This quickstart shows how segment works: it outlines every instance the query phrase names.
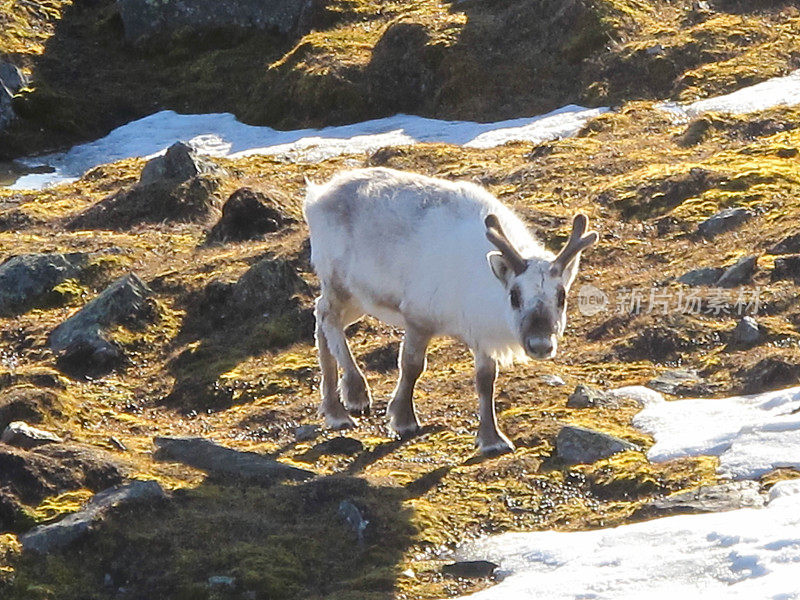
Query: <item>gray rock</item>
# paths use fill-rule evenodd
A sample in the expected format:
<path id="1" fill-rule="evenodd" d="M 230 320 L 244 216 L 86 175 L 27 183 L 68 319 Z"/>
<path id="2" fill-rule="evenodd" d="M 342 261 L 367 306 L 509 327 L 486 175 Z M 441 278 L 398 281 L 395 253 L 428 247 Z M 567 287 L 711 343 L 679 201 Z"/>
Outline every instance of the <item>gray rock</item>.
<path id="1" fill-rule="evenodd" d="M 570 408 L 586 408 L 604 406 L 617 406 L 616 400 L 604 392 L 595 388 L 583 384 L 579 384 L 569 397 L 566 406 Z"/>
<path id="2" fill-rule="evenodd" d="M 27 83 L 27 79 L 17 67 L 7 62 L 0 62 L 0 131 L 3 131 L 16 117 L 13 107 L 13 96 Z"/>
<path id="3" fill-rule="evenodd" d="M 730 208 L 722 211 L 705 220 L 699 224 L 698 229 L 699 234 L 710 239 L 721 233 L 728 231 L 737 227 L 746 221 L 753 217 L 753 213 L 745 208 Z"/>
<path id="4" fill-rule="evenodd" d="M 0 437 L 0 442 L 21 448 L 28 449 L 50 443 L 58 443 L 64 441 L 59 436 L 47 431 L 33 427 L 22 421 L 14 421 L 7 426 Z"/>
<path id="5" fill-rule="evenodd" d="M 299 442 L 310 441 L 314 439 L 320 435 L 321 431 L 318 425 L 312 424 L 305 424 L 307 425 L 302 425 L 296 428 L 294 432 L 295 440 Z"/>
<path id="6" fill-rule="evenodd" d="M 315 5 L 314 0 L 160 0 L 156 2 L 149 0 L 117 0 L 116 4 L 123 22 L 125 37 L 128 42 L 141 45 L 151 40 L 171 36 L 177 33 L 193 33 L 197 34 L 222 30 L 266 30 L 293 37 L 310 29 L 312 12 Z"/>
<path id="7" fill-rule="evenodd" d="M 680 283 L 691 286 L 712 286 L 717 282 L 724 272 L 724 269 L 715 267 L 704 267 L 692 270 L 680 276 L 677 280 Z"/>
<path id="8" fill-rule="evenodd" d="M 771 247 L 767 252 L 767 254 L 774 255 L 800 253 L 800 233 L 795 233 L 785 238 Z"/>
<path id="9" fill-rule="evenodd" d="M 223 170 L 211 160 L 198 154 L 194 148 L 185 142 L 179 141 L 168 148 L 164 155 L 155 157 L 146 163 L 140 175 L 139 186 L 149 186 L 167 180 L 172 183 L 180 183 L 202 174 L 222 174 Z"/>
<path id="10" fill-rule="evenodd" d="M 642 508 L 643 512 L 652 517 L 676 514 L 721 512 L 745 508 L 759 508 L 765 506 L 765 497 L 760 493 L 758 481 L 739 481 L 710 486 L 703 486 L 691 491 L 674 494 L 654 501 Z"/>
<path id="11" fill-rule="evenodd" d="M 132 481 L 106 490 L 93 496 L 84 508 L 78 512 L 67 516 L 58 522 L 37 527 L 19 537 L 24 551 L 45 554 L 64 547 L 79 539 L 104 519 L 115 507 L 140 502 L 161 500 L 166 497 L 164 491 L 156 481 Z"/>
<path id="12" fill-rule="evenodd" d="M 555 387 L 561 387 L 566 385 L 566 382 L 561 377 L 557 375 L 547 374 L 542 374 L 539 378 L 544 384 Z"/>
<path id="13" fill-rule="evenodd" d="M 744 316 L 739 322 L 732 332 L 731 340 L 733 344 L 745 346 L 756 344 L 763 338 L 763 334 L 756 320 L 750 316 Z"/>
<path id="14" fill-rule="evenodd" d="M 0 265 L 0 316 L 13 316 L 33 306 L 66 279 L 77 277 L 88 261 L 88 255 L 83 253 L 59 254 L 42 253 L 21 255 L 10 258 Z"/>
<path id="15" fill-rule="evenodd" d="M 306 284 L 289 262 L 281 259 L 265 258 L 254 265 L 242 275 L 232 288 L 228 308 L 241 316 L 250 316 L 258 314 L 268 318 L 284 314 L 297 314 L 298 305 L 296 294 L 307 289 Z M 313 332 L 313 315 L 306 315 L 311 318 L 305 325 L 308 333 Z"/>
<path id="16" fill-rule="evenodd" d="M 484 560 L 478 560 L 474 561 L 461 561 L 442 566 L 442 573 L 448 576 L 459 579 L 470 579 L 491 577 L 500 565 Z"/>
<path id="17" fill-rule="evenodd" d="M 124 362 L 125 358 L 119 346 L 105 336 L 104 330 L 112 325 L 135 323 L 142 324 L 153 319 L 153 305 L 150 299 L 152 292 L 135 274 L 131 273 L 115 281 L 79 311 L 53 330 L 49 337 L 49 347 L 58 354 L 63 367 L 87 373 L 92 372 L 105 372 Z"/>
<path id="18" fill-rule="evenodd" d="M 631 443 L 611 435 L 578 426 L 566 425 L 559 432 L 556 438 L 556 456 L 566 464 L 589 464 L 627 450 L 638 450 L 637 446 Z"/>
<path id="19" fill-rule="evenodd" d="M 157 448 L 156 459 L 180 462 L 218 476 L 240 478 L 263 483 L 271 483 L 277 480 L 304 480 L 314 476 L 313 472 L 286 465 L 255 452 L 244 452 L 224 447 L 204 438 L 196 437 L 157 437 L 154 441 Z"/>
<path id="20" fill-rule="evenodd" d="M 28 84 L 28 79 L 19 68 L 12 64 L 7 62 L 0 62 L 0 84 L 8 90 L 11 94 L 15 94 Z"/>
<path id="21" fill-rule="evenodd" d="M 728 267 L 716 283 L 717 287 L 723 287 L 727 288 L 739 286 L 750 282 L 757 267 L 758 256 L 747 256 L 740 259 L 732 266 Z"/>
<path id="22" fill-rule="evenodd" d="M 705 380 L 694 370 L 678 369 L 663 372 L 653 379 L 648 382 L 646 386 L 657 391 L 674 395 L 684 395 L 696 393 L 702 393 L 707 391 Z"/>
<path id="23" fill-rule="evenodd" d="M 364 534 L 369 523 L 363 516 L 360 510 L 349 500 L 342 500 L 339 505 L 338 510 L 339 515 L 357 535 L 359 545 L 363 545 L 364 541 Z"/>
<path id="24" fill-rule="evenodd" d="M 773 272 L 771 277 L 773 281 L 784 279 L 790 279 L 800 283 L 800 254 L 798 254 L 775 259 Z"/>
<path id="25" fill-rule="evenodd" d="M 13 107 L 13 96 L 4 86 L 0 85 L 0 132 L 4 131 L 17 117 Z"/>

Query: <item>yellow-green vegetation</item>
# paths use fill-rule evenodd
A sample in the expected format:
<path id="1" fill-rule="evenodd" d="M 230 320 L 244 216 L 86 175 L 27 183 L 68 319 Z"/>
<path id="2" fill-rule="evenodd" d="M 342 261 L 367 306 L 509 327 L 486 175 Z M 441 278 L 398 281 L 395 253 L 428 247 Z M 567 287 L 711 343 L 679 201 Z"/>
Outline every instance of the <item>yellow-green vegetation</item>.
<path id="1" fill-rule="evenodd" d="M 770 280 L 773 258 L 763 256 L 754 282 L 763 288 L 769 343 L 745 350 L 726 347 L 736 315 L 583 315 L 572 309 L 566 338 L 556 362 L 521 365 L 501 374 L 498 401 L 500 423 L 519 448 L 513 455 L 481 460 L 475 454 L 473 439 L 476 424 L 471 358 L 463 345 L 440 339 L 431 346 L 429 369 L 419 384 L 418 410 L 427 427 L 419 437 L 403 442 L 388 438 L 382 414 L 397 374 L 393 364 L 399 333 L 369 318 L 352 329 L 352 349 L 365 366 L 376 401 L 375 412 L 349 434 L 364 446 L 350 455 L 327 454 L 320 443 L 338 434 L 296 443 L 292 433 L 295 426 L 316 421 L 316 357 L 311 338 L 288 323 L 260 318 L 218 327 L 202 319 L 212 281 L 233 282 L 265 255 L 289 258 L 309 285 L 301 301 L 310 303 L 316 282 L 304 255 L 305 228 L 301 222 L 260 241 L 211 246 L 203 244 L 207 224 L 150 224 L 128 232 L 64 230 L 65 219 L 135 180 L 142 161 L 127 161 L 96 169 L 75 183 L 40 192 L 0 192 L 0 200 L 13 200 L 13 209 L 35 215 L 28 226 L 0 233 L 0 256 L 36 251 L 94 251 L 92 277 L 62 285 L 70 299 L 0 322 L 3 338 L 17 358 L 13 372 L 0 374 L 7 385 L 57 383 L 60 408 L 45 424 L 58 433 L 119 455 L 135 477 L 158 479 L 174 496 L 166 504 L 127 509 L 71 550 L 45 559 L 18 555 L 12 539 L 3 542 L 7 598 L 75 598 L 112 596 L 117 586 L 151 597 L 217 598 L 222 592 L 206 585 L 212 574 L 236 577 L 229 597 L 279 598 L 440 598 L 489 585 L 443 578 L 441 551 L 472 537 L 508 530 L 575 530 L 629 523 L 652 498 L 716 482 L 716 459 L 697 456 L 653 465 L 644 455 L 652 440 L 630 425 L 638 406 L 627 400 L 612 408 L 567 409 L 566 396 L 578 382 L 607 388 L 640 383 L 675 365 L 698 369 L 721 394 L 740 392 L 744 383 L 738 374 L 768 355 L 798 363 L 800 314 L 793 282 Z M 379 164 L 452 178 L 479 180 L 525 217 L 553 248 L 564 238 L 572 213 L 585 210 L 602 233 L 600 244 L 585 256 L 580 278 L 607 291 L 668 282 L 690 268 L 727 264 L 745 254 L 759 253 L 798 228 L 800 167 L 793 149 L 800 147 L 800 109 L 780 108 L 741 117 L 708 116 L 680 124 L 648 102 L 636 102 L 591 121 L 579 136 L 534 147 L 523 142 L 487 150 L 421 144 L 368 156 L 343 156 L 310 166 L 256 156 L 222 163 L 233 175 L 224 183 L 226 193 L 242 185 L 266 185 L 284 191 L 287 212 L 298 218 L 304 175 L 319 182 L 345 166 Z M 111 332 L 132 360 L 126 369 L 97 380 L 75 381 L 56 374 L 45 335 L 111 280 L 132 269 L 155 290 L 158 319 L 142 330 L 120 328 Z M 261 452 L 319 474 L 312 482 L 258 486 L 210 478 L 192 468 L 152 460 L 154 435 L 204 435 L 236 449 Z M 590 465 L 563 466 L 554 456 L 555 436 L 564 423 L 585 426 L 617 435 L 642 447 Z M 728 206 L 746 206 L 758 213 L 756 224 L 715 237 L 713 251 L 693 234 L 697 221 Z M 46 520 L 78 508 L 89 496 L 84 490 L 70 490 L 29 509 L 34 519 Z M 341 500 L 354 502 L 371 524 L 362 548 L 337 513 Z M 669 353 L 654 345 L 645 332 L 655 329 L 667 338 Z M 763 478 L 764 488 L 797 472 L 782 469 Z M 559 374 L 568 385 L 558 388 L 542 382 L 543 374 Z M 659 233 L 657 223 L 666 218 L 675 224 Z M 108 441 L 112 436 L 129 449 L 125 453 Z M 111 574 L 115 589 L 104 587 L 105 573 Z"/>

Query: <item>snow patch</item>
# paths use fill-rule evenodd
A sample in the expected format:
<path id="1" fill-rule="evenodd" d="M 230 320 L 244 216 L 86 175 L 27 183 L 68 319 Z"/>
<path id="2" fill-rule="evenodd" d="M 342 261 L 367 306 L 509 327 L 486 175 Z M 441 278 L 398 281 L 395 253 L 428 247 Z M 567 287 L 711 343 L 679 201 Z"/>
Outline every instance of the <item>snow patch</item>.
<path id="1" fill-rule="evenodd" d="M 656 462 L 684 456 L 713 455 L 720 457 L 720 475 L 734 479 L 749 479 L 756 478 L 778 467 L 800 467 L 800 386 L 795 388 L 749 396 L 742 396 L 720 399 L 695 399 L 655 402 L 648 404 L 633 420 L 634 426 L 653 436 L 656 442 L 648 452 L 648 459 Z"/>
<path id="2" fill-rule="evenodd" d="M 631 600 L 688 597 L 726 598 L 730 600 L 771 599 L 800 599 L 800 580 L 797 576 L 800 565 L 800 482 L 784 481 L 775 485 L 766 509 L 742 509 L 725 513 L 675 516 L 615 528 L 584 532 L 509 533 L 490 537 L 464 547 L 461 552 L 464 558 L 489 560 L 500 564 L 501 583 L 468 597 L 472 600 L 515 598 L 558 600 L 564 599 Z"/>
<path id="3" fill-rule="evenodd" d="M 202 154 L 235 158 L 253 155 L 278 155 L 295 162 L 317 162 L 346 153 L 368 153 L 384 147 L 422 143 L 446 143 L 477 148 L 488 148 L 514 141 L 539 143 L 576 134 L 588 120 L 610 110 L 606 108 L 590 109 L 574 105 L 569 105 L 543 115 L 488 123 L 437 120 L 404 114 L 343 126 L 285 131 L 243 124 L 230 113 L 184 115 L 169 111 L 163 111 L 121 126 L 99 140 L 76 146 L 64 152 L 19 160 L 26 167 L 51 166 L 55 171 L 22 176 L 11 189 L 40 189 L 47 186 L 73 181 L 95 166 L 133 157 L 149 158 L 164 152 L 170 145 L 179 140 L 187 141 Z"/>
<path id="4" fill-rule="evenodd" d="M 663 104 L 661 108 L 685 118 L 692 118 L 708 112 L 716 112 L 732 114 L 743 114 L 771 108 L 782 105 L 791 106 L 800 104 L 800 68 L 785 77 L 772 78 L 761 83 L 746 87 L 725 95 L 700 100 L 687 104 L 681 104 L 673 102 Z"/>

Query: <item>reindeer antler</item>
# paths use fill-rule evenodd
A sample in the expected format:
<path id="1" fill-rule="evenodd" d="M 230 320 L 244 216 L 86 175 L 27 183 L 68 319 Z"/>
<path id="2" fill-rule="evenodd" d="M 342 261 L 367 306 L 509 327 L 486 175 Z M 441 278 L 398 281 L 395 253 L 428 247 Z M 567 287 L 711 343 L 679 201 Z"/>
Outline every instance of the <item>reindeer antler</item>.
<path id="1" fill-rule="evenodd" d="M 487 239 L 498 249 L 517 275 L 523 272 L 527 268 L 527 263 L 508 239 L 502 228 L 498 218 L 495 214 L 490 214 L 485 218 L 486 234 Z"/>
<path id="2" fill-rule="evenodd" d="M 551 272 L 554 274 L 561 274 L 575 257 L 582 251 L 597 242 L 599 238 L 599 234 L 595 231 L 587 233 L 588 219 L 585 214 L 579 213 L 574 216 L 572 230 L 569 239 L 563 248 L 552 262 Z"/>

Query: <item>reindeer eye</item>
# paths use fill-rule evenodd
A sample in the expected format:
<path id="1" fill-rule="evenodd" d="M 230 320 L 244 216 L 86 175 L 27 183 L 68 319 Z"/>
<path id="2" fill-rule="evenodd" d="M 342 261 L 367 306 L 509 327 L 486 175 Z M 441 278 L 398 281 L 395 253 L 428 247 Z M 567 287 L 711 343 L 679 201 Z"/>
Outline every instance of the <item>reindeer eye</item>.
<path id="1" fill-rule="evenodd" d="M 563 308 L 565 304 L 566 296 L 566 292 L 564 288 L 563 287 L 559 287 L 557 293 L 557 300 L 558 306 L 559 308 Z"/>
<path id="2" fill-rule="evenodd" d="M 520 297 L 520 293 L 518 287 L 513 287 L 510 292 L 510 303 L 513 309 L 518 310 L 521 304 Z"/>

